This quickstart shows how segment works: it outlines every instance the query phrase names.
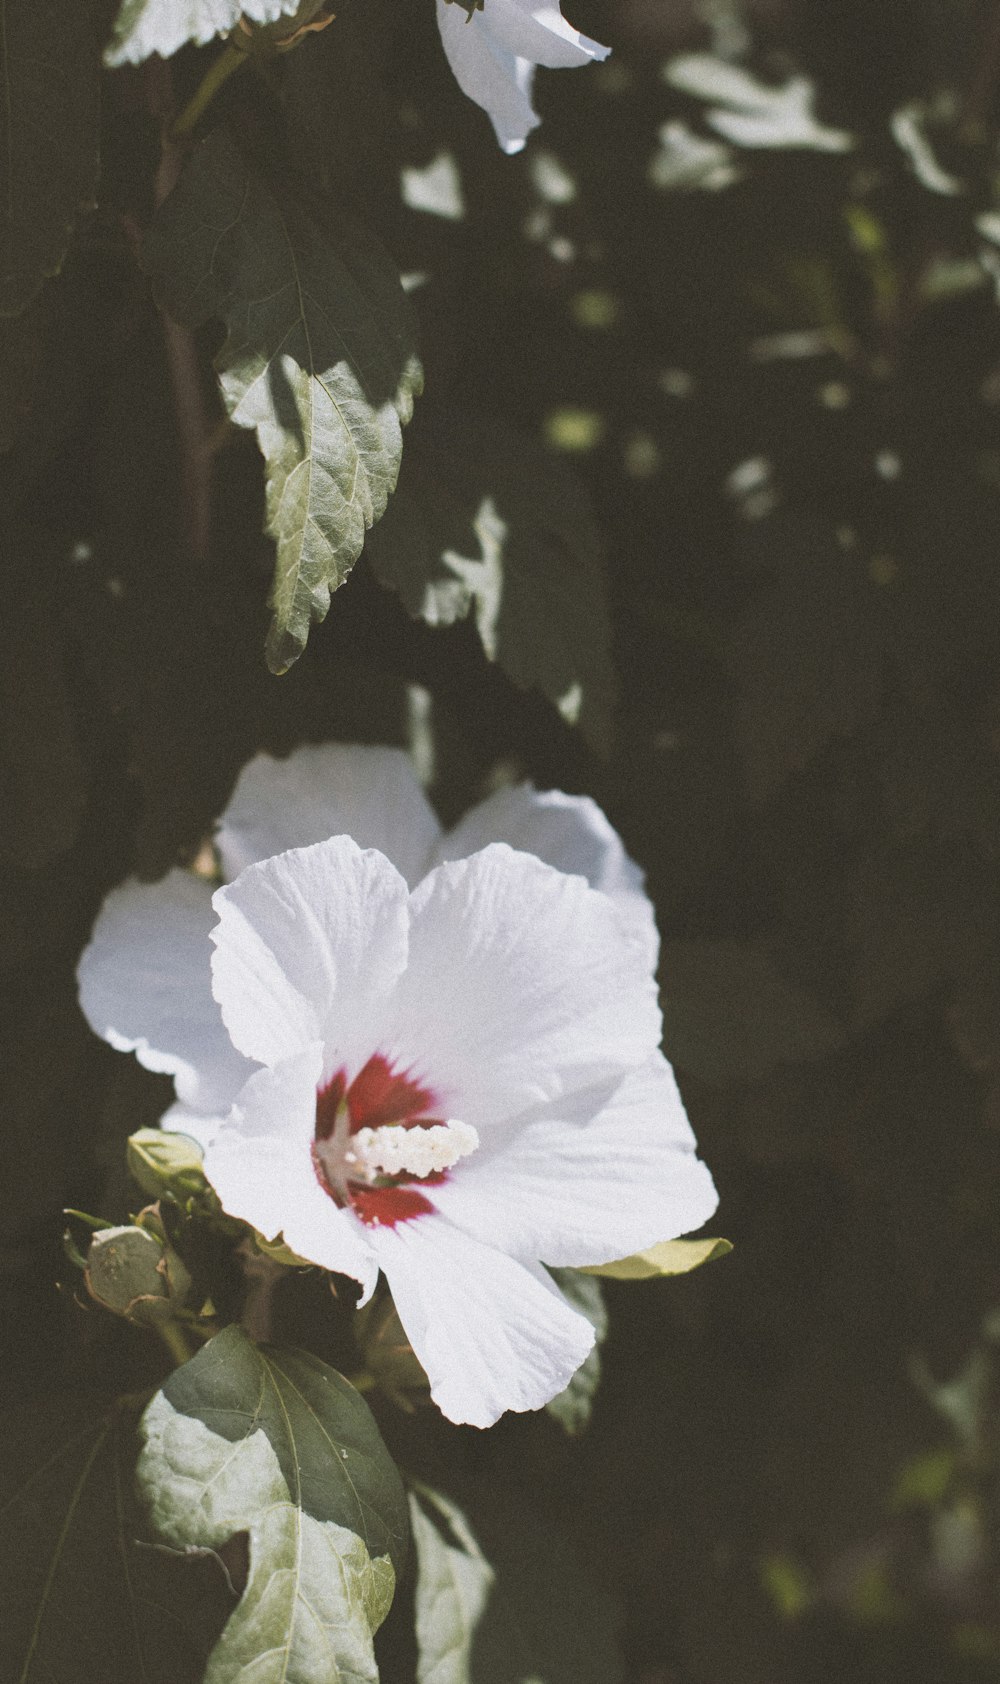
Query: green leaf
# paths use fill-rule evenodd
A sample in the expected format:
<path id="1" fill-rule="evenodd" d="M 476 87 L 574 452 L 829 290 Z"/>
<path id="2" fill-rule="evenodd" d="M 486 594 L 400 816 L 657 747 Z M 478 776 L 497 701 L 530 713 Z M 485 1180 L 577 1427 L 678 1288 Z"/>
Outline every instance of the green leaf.
<path id="1" fill-rule="evenodd" d="M 416 1635 L 418 1652 L 417 1684 L 469 1684 L 473 1640 L 496 1579 L 460 1509 L 449 1498 L 424 1486 L 415 1485 L 410 1495 L 410 1513 L 416 1563 Z"/>
<path id="2" fill-rule="evenodd" d="M 624 1672 L 614 1633 L 614 1611 L 601 1584 L 582 1562 L 563 1526 L 538 1516 L 523 1493 L 502 1489 L 496 1481 L 462 1483 L 460 1501 L 419 1484 L 413 1488 L 411 1510 L 417 1567 L 416 1594 L 417 1684 L 618 1684 Z"/>
<path id="3" fill-rule="evenodd" d="M 465 414 L 409 447 L 398 490 L 380 527 L 367 539 L 366 554 L 381 583 L 399 593 L 409 614 L 441 627 L 472 617 L 486 653 L 521 688 L 537 688 L 604 753 L 609 748 L 615 695 L 608 613 L 599 537 L 583 486 L 564 464 L 546 455 L 534 441 Z"/>
<path id="4" fill-rule="evenodd" d="M 216 363 L 227 408 L 234 423 L 256 431 L 267 468 L 267 529 L 278 543 L 267 660 L 273 671 L 286 671 L 304 647 L 311 622 L 323 620 L 333 590 L 343 582 L 362 549 L 366 529 L 381 517 L 397 479 L 402 451 L 402 426 L 409 419 L 422 376 L 413 341 L 409 309 L 394 267 L 372 235 L 339 222 L 335 230 L 289 182 L 277 188 L 244 161 L 228 134 L 219 129 L 200 144 L 147 236 L 143 255 L 159 298 L 173 318 L 192 328 L 218 316 L 229 331 Z"/>
<path id="5" fill-rule="evenodd" d="M 258 23 L 270 23 L 295 12 L 301 0 L 123 0 L 114 28 L 111 42 L 105 52 L 105 63 L 111 68 L 138 63 L 155 53 L 167 59 L 188 41 L 201 46 L 215 37 L 234 29 L 241 16 Z"/>
<path id="6" fill-rule="evenodd" d="M 366 1403 L 345 1378 L 318 1358 L 302 1350 L 255 1345 L 237 1326 L 230 1326 L 210 1341 L 191 1361 L 168 1377 L 161 1394 L 174 1413 L 201 1422 L 214 1434 L 234 1444 L 262 1433 L 274 1452 L 289 1498 L 318 1521 L 332 1521 L 358 1535 L 373 1559 L 387 1554 L 399 1575 L 406 1561 L 408 1529 L 406 1494 Z"/>
<path id="7" fill-rule="evenodd" d="M 249 1535 L 249 1569 L 246 1588 L 210 1659 L 204 1684 L 332 1684 L 377 1679 L 372 1638 L 391 1604 L 407 1533 L 406 1502 L 401 1483 L 364 1401 L 340 1375 L 306 1352 L 255 1346 L 238 1328 L 230 1327 L 169 1378 L 143 1415 L 140 1431 L 145 1441 L 136 1475 L 158 1537 L 177 1548 L 223 1548 L 240 1532 Z"/>
<path id="8" fill-rule="evenodd" d="M 608 1319 L 602 1291 L 598 1281 L 590 1277 L 603 1271 L 553 1268 L 550 1272 L 562 1292 L 574 1309 L 585 1315 L 595 1329 L 596 1341 L 586 1360 L 573 1376 L 566 1388 L 546 1405 L 547 1410 L 572 1437 L 581 1433 L 589 1422 L 593 1401 L 601 1378 L 601 1360 L 600 1347 L 607 1335 Z"/>
<path id="9" fill-rule="evenodd" d="M 730 1241 L 722 1238 L 697 1240 L 677 1240 L 662 1242 L 624 1259 L 586 1268 L 581 1272 L 587 1275 L 626 1281 L 640 1280 L 684 1274 L 704 1264 L 726 1255 L 734 1249 Z"/>
<path id="10" fill-rule="evenodd" d="M 664 944 L 661 966 L 664 1001 L 664 1047 L 673 1063 L 713 1084 L 743 1083 L 759 1081 L 780 1063 L 798 1063 L 826 1056 L 843 1044 L 844 1032 L 835 1018 L 817 1001 L 782 976 L 763 948 L 727 939 L 713 942 L 677 941 Z"/>
<path id="11" fill-rule="evenodd" d="M 24 311 L 47 278 L 59 272 L 80 212 L 93 206 L 99 167 L 99 65 L 87 7 L 78 0 L 0 0 L 0 249 L 4 254 L 0 279 L 0 316 L 14 316 Z"/>
<path id="12" fill-rule="evenodd" d="M 135 1542 L 140 1523 L 131 1498 L 136 1438 L 131 1419 L 118 1409 L 86 1411 L 69 1398 L 45 1400 L 3 1418 L 4 1457 L 0 1472 L 0 1572 L 4 1586 L 3 1676 L 22 1684 L 79 1684 L 83 1680 L 143 1680 L 143 1684 L 200 1684 L 207 1656 L 232 1604 L 224 1573 L 217 1560 L 181 1558 Z"/>

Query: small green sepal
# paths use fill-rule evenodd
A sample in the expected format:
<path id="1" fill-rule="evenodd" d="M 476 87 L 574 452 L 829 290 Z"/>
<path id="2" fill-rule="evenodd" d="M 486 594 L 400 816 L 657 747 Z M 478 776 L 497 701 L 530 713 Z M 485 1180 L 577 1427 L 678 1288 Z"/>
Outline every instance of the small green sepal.
<path id="1" fill-rule="evenodd" d="M 733 1250 L 732 1243 L 723 1238 L 707 1238 L 695 1240 L 673 1240 L 660 1243 L 623 1259 L 586 1267 L 580 1272 L 611 1279 L 633 1281 L 685 1274 L 706 1263 L 726 1255 Z"/>

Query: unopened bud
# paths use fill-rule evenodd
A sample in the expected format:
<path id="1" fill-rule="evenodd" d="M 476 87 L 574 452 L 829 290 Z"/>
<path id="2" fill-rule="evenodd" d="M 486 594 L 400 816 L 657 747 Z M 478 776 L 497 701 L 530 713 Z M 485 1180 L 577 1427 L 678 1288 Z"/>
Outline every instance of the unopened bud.
<path id="1" fill-rule="evenodd" d="M 202 1153 L 196 1143 L 186 1136 L 156 1128 L 146 1128 L 136 1132 L 127 1140 L 126 1153 L 129 1172 L 144 1192 L 156 1199 L 166 1194 L 180 1204 L 204 1192 L 207 1185 L 202 1167 Z"/>
<path id="2" fill-rule="evenodd" d="M 171 1319 L 182 1306 L 191 1286 L 191 1278 L 181 1259 L 165 1239 L 150 1226 L 142 1227 L 131 1225 L 101 1229 L 94 1234 L 88 1254 L 85 1282 L 92 1297 L 106 1309 L 135 1323 L 146 1326 Z"/>

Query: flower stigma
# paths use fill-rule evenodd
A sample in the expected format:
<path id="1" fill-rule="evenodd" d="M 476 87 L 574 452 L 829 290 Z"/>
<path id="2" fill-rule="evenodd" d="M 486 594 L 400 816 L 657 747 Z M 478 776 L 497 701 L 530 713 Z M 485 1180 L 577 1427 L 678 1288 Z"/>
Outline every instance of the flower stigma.
<path id="1" fill-rule="evenodd" d="M 434 1096 L 409 1076 L 397 1073 L 381 1055 L 374 1055 L 351 1084 L 342 1070 L 317 1093 L 316 1131 L 312 1147 L 313 1162 L 321 1185 L 340 1206 L 352 1208 L 366 1224 L 391 1225 L 432 1208 L 414 1183 L 440 1182 L 454 1165 L 479 1147 L 478 1130 L 461 1120 L 433 1116 Z"/>

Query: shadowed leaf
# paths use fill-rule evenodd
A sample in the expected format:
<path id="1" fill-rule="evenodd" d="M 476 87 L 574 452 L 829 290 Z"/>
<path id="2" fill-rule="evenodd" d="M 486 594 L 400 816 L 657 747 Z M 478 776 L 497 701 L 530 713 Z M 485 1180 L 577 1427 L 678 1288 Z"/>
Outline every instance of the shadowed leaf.
<path id="1" fill-rule="evenodd" d="M 99 66 L 87 8 L 77 0 L 0 0 L 0 252 L 0 316 L 18 315 L 27 307 L 45 280 L 60 270 L 79 214 L 93 205 L 99 169 Z"/>
<path id="2" fill-rule="evenodd" d="M 218 316 L 229 331 L 216 363 L 226 407 L 236 425 L 255 430 L 267 467 L 267 529 L 277 544 L 267 662 L 276 673 L 286 670 L 305 646 L 310 624 L 325 617 L 332 591 L 343 582 L 360 553 L 366 529 L 382 516 L 400 468 L 402 432 L 422 382 L 406 300 L 387 254 L 365 230 L 339 223 L 333 231 L 290 183 L 278 189 L 247 164 L 227 134 L 219 129 L 200 144 L 144 243 L 144 258 L 160 300 L 174 319 L 192 328 Z"/>

